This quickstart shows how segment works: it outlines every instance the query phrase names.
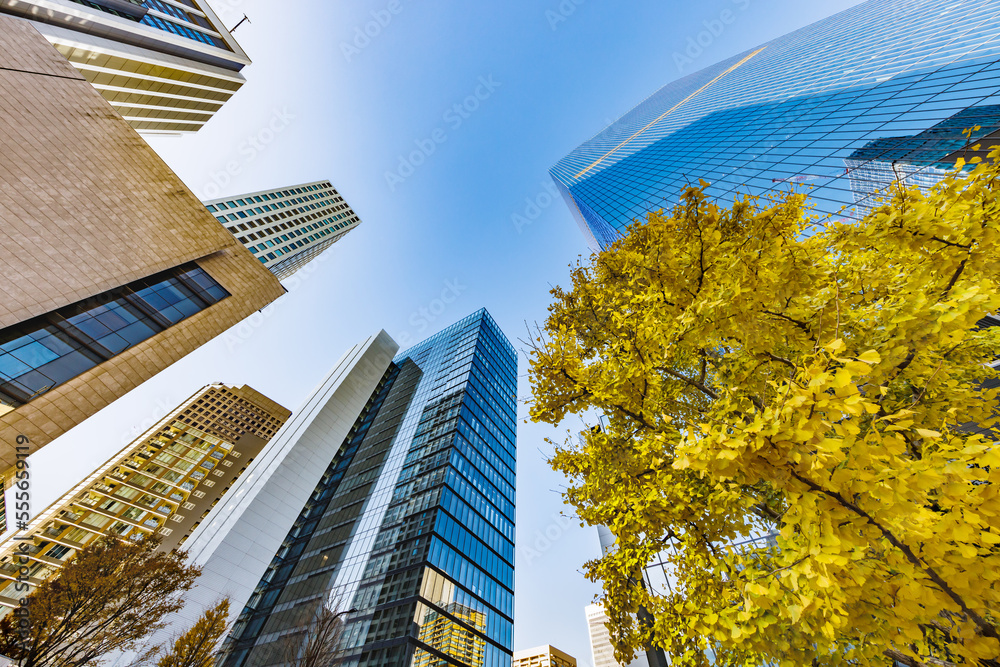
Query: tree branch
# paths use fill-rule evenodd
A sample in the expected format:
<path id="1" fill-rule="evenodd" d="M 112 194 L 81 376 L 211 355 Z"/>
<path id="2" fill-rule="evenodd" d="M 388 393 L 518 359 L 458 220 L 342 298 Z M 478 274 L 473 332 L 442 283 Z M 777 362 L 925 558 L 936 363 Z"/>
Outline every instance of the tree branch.
<path id="1" fill-rule="evenodd" d="M 683 375 L 672 369 L 663 367 L 656 367 L 656 370 L 659 370 L 699 390 L 707 396 L 713 399 L 718 399 L 719 397 L 717 393 L 703 384 L 703 383 Z"/>
<path id="2" fill-rule="evenodd" d="M 933 583 L 963 611 L 973 622 L 981 634 L 995 639 L 1000 640 L 1000 634 L 995 627 L 968 606 L 962 597 L 948 585 L 940 575 L 931 567 L 923 562 L 911 549 L 873 517 L 858 506 L 844 498 L 840 493 L 826 489 L 808 479 L 804 478 L 795 471 L 791 470 L 791 475 L 812 490 L 834 499 L 844 507 L 864 518 L 871 524 L 916 567 L 924 572 Z"/>

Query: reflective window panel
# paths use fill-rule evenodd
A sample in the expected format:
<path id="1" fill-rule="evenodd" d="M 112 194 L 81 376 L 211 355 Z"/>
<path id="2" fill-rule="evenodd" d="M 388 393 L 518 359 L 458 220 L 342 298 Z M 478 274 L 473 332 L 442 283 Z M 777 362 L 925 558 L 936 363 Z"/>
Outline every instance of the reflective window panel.
<path id="1" fill-rule="evenodd" d="M 676 203 L 685 187 L 708 181 L 707 193 L 726 204 L 737 194 L 766 195 L 798 189 L 809 194 L 819 215 L 851 219 L 868 212 L 896 181 L 927 189 L 933 185 L 962 157 L 983 156 L 1000 138 L 1000 0 L 872 0 L 670 83 L 564 158 L 550 171 L 593 249 L 608 247 L 635 220 Z"/>
<path id="2" fill-rule="evenodd" d="M 228 645 L 227 667 L 280 665 L 288 641 L 299 641 L 316 610 L 330 598 L 346 613 L 342 642 L 345 666 L 508 667 L 511 663 L 514 553 L 516 352 L 486 311 L 481 310 L 397 356 L 295 524 L 237 622 Z"/>
<path id="3" fill-rule="evenodd" d="M 15 408 L 110 359 L 125 350 L 152 337 L 156 334 L 230 296 L 209 274 L 192 262 L 108 291 L 90 298 L 0 330 L 0 404 Z"/>

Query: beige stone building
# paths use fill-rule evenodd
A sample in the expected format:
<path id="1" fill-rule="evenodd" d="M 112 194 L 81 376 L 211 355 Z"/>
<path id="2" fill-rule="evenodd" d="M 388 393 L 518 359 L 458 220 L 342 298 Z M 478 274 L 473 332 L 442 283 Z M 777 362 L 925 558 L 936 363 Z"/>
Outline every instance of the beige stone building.
<path id="1" fill-rule="evenodd" d="M 186 186 L 86 80 L 28 21 L 0 15 L 0 51 L 6 58 L 0 78 L 0 294 L 0 471 L 9 471 L 16 461 L 15 444 L 20 442 L 28 455 L 281 295 L 284 291 L 277 279 L 213 217 Z"/>
<path id="2" fill-rule="evenodd" d="M 135 129 L 145 132 L 184 133 L 198 131 L 246 81 L 240 72 L 250 61 L 205 0 L 0 0 L 0 12 L 30 20 L 34 26 L 101 94 Z"/>
<path id="3" fill-rule="evenodd" d="M 550 645 L 546 645 L 530 649 L 514 652 L 512 660 L 512 667 L 576 667 L 577 663 L 576 659 L 568 654 Z"/>
<path id="4" fill-rule="evenodd" d="M 180 547 L 291 415 L 290 411 L 249 387 L 238 388 L 215 383 L 199 391 L 32 520 L 16 537 L 0 545 L 0 606 L 15 608 L 25 592 L 16 586 L 25 558 L 29 569 L 27 584 L 33 588 L 56 572 L 82 548 L 104 534 L 127 539 L 140 539 L 153 534 L 161 538 L 164 551 Z"/>

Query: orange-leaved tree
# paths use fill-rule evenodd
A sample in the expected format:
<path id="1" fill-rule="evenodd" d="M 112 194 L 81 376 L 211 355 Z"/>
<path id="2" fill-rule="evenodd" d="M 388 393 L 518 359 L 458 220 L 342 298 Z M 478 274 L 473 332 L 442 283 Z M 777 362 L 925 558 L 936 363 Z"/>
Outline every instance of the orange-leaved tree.
<path id="1" fill-rule="evenodd" d="M 195 623 L 175 640 L 171 646 L 164 651 L 162 655 L 156 655 L 156 667 L 214 667 L 220 655 L 222 642 L 229 629 L 229 618 L 230 603 L 228 599 L 223 599 L 214 606 L 207 609 Z"/>

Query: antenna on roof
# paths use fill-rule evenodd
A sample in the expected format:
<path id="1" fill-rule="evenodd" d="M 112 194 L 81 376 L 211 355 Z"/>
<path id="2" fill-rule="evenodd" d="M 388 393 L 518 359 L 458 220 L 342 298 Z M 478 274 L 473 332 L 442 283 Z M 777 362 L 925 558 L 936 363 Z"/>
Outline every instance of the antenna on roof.
<path id="1" fill-rule="evenodd" d="M 245 22 L 247 22 L 252 23 L 246 14 L 244 14 L 244 16 L 233 28 L 228 31 L 232 33 Z"/>

